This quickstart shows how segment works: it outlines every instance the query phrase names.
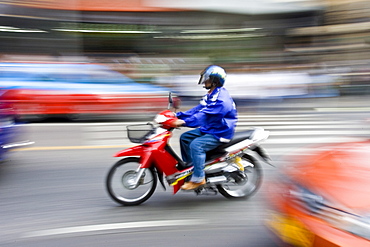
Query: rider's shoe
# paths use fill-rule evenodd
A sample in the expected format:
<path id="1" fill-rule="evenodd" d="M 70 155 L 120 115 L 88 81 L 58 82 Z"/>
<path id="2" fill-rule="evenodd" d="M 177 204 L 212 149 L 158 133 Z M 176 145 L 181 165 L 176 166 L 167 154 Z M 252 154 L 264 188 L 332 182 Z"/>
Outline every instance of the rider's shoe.
<path id="1" fill-rule="evenodd" d="M 202 185 L 206 184 L 206 180 L 204 178 L 201 182 L 197 183 L 189 181 L 190 182 L 185 182 L 184 185 L 181 186 L 181 189 L 186 190 L 193 190 L 197 188 Z"/>

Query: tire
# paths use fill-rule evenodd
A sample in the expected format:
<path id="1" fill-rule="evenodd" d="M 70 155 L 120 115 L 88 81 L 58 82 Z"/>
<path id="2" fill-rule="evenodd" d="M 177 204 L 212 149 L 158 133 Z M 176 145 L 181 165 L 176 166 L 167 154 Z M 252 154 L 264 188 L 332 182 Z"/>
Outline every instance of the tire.
<path id="1" fill-rule="evenodd" d="M 258 161 L 254 158 L 248 155 L 244 155 L 240 157 L 242 158 L 243 165 L 247 165 L 244 168 L 244 174 L 246 178 L 238 182 L 232 178 L 231 178 L 229 182 L 224 183 L 217 186 L 218 191 L 225 197 L 229 199 L 239 199 L 243 198 L 245 199 L 253 195 L 258 190 L 261 185 L 262 181 L 262 169 Z M 254 166 L 248 166 L 247 164 L 251 164 Z"/>
<path id="2" fill-rule="evenodd" d="M 147 169 L 144 172 L 143 180 L 138 184 L 140 185 L 136 187 L 132 187 L 131 181 L 136 178 L 137 173 L 136 171 L 139 166 L 139 158 L 133 157 L 129 157 L 121 160 L 114 164 L 112 168 L 110 169 L 106 179 L 106 186 L 108 193 L 113 200 L 118 203 L 127 206 L 139 205 L 147 200 L 151 197 L 155 190 L 157 185 L 157 175 L 153 168 Z"/>

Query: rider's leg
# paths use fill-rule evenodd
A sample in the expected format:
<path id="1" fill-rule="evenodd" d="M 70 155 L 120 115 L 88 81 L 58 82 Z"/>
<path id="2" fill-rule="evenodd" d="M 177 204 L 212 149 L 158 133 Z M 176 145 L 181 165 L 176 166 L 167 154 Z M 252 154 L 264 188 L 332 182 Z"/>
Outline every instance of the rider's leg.
<path id="1" fill-rule="evenodd" d="M 194 139 L 203 135 L 200 131 L 199 129 L 194 129 L 183 133 L 180 137 L 180 146 L 182 158 L 184 162 L 191 162 L 190 149 L 190 145 L 191 143 Z"/>
<path id="2" fill-rule="evenodd" d="M 210 134 L 204 134 L 204 135 L 193 140 L 190 145 L 190 153 L 192 162 L 194 167 L 192 176 L 190 180 L 191 182 L 198 183 L 202 182 L 204 180 L 205 176 L 203 169 L 204 169 L 204 165 L 206 157 L 206 152 L 215 148 L 222 143 L 217 139 L 217 138 Z"/>

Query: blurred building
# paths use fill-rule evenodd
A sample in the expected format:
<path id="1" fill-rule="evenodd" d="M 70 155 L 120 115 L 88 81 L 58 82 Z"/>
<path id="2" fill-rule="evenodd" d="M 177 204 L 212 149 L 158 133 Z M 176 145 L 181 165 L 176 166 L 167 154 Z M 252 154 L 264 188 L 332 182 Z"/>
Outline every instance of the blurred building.
<path id="1" fill-rule="evenodd" d="M 308 64 L 313 63 L 318 64 L 324 71 L 342 76 L 344 85 L 341 89 L 343 94 L 370 94 L 370 89 L 369 85 L 370 76 L 370 2 L 367 0 L 326 0 L 324 1 L 326 7 L 319 18 L 317 25 L 288 29 L 286 37 L 285 50 L 292 59 Z"/>
<path id="2" fill-rule="evenodd" d="M 9 0 L 0 2 L 0 50 L 3 60 L 15 55 L 42 55 L 55 60 L 60 60 L 66 57 L 83 57 L 89 60 L 114 64 L 120 70 L 133 76 L 150 77 L 154 74 L 168 73 L 174 71 L 185 74 L 198 70 L 200 66 L 212 63 L 222 64 L 229 70 L 253 71 L 279 69 L 304 69 L 320 73 L 339 74 L 343 79 L 343 93 L 370 93 L 367 86 L 369 77 L 369 32 L 370 14 L 368 0 L 264 0 L 254 1 L 232 0 L 226 2 L 219 0 L 208 1 L 182 0 L 135 0 L 127 1 L 113 0 L 107 1 L 85 0 Z"/>
<path id="3" fill-rule="evenodd" d="M 85 55 L 99 57 L 115 57 L 119 54 L 128 58 L 131 54 L 190 57 L 211 57 L 213 62 L 254 63 L 281 63 L 288 59 L 283 52 L 285 32 L 286 28 L 293 28 L 317 25 L 317 16 L 322 7 L 315 4 L 300 4 L 313 2 L 312 0 L 302 1 L 263 0 L 256 4 L 238 0 L 225 3 L 221 1 L 168 1 L 164 0 L 154 1 L 142 0 L 124 1 L 114 0 L 108 1 L 68 0 L 64 1 L 48 0 L 44 1 L 30 0 L 1 1 L 0 8 L 0 19 L 2 27 L 0 29 L 0 52 L 8 54 L 43 54 L 55 56 L 68 55 Z"/>

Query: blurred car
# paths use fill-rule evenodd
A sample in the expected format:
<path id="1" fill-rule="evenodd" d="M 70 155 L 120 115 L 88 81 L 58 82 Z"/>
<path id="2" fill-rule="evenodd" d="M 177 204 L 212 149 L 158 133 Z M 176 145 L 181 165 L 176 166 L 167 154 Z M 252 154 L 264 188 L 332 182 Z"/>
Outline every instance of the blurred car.
<path id="1" fill-rule="evenodd" d="M 280 177 L 269 185 L 268 196 L 268 204 L 271 209 L 271 214 L 266 224 L 276 238 L 283 246 L 348 247 L 359 246 L 363 247 L 370 246 L 370 140 L 358 140 L 349 142 L 315 147 L 318 151 L 304 157 L 298 157 L 284 169 Z"/>
<path id="2" fill-rule="evenodd" d="M 141 115 L 154 115 L 167 106 L 167 98 L 169 89 L 159 86 L 143 83 L 138 83 L 118 72 L 112 70 L 107 66 L 95 64 L 69 64 L 59 63 L 55 64 L 23 63 L 0 63 L 0 87 L 7 89 L 2 99 L 11 105 L 16 111 L 20 118 L 30 118 L 34 117 L 42 118 L 46 116 L 67 116 L 74 118 L 83 115 Z"/>
<path id="3" fill-rule="evenodd" d="M 15 134 L 15 126 L 14 121 L 13 114 L 9 107 L 5 104 L 2 102 L 0 102 L 0 161 L 3 161 L 8 150 L 7 145 L 12 142 L 14 134 Z"/>
<path id="4" fill-rule="evenodd" d="M 6 160 L 8 151 L 14 148 L 22 146 L 30 145 L 34 143 L 27 140 L 23 140 L 24 136 L 22 134 L 21 128 L 17 122 L 17 117 L 14 111 L 9 104 L 5 103 L 2 99 L 2 95 L 4 94 L 5 90 L 0 89 L 0 162 Z"/>

